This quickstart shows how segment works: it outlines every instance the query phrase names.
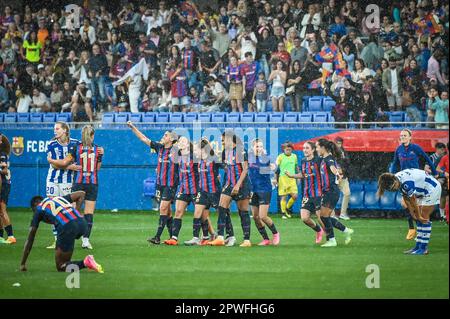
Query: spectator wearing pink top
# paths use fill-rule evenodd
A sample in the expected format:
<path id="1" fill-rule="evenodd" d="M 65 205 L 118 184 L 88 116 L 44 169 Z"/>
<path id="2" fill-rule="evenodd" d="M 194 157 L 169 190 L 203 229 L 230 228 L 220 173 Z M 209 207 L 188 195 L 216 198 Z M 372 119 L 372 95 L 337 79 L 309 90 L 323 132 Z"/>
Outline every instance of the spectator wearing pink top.
<path id="1" fill-rule="evenodd" d="M 435 79 L 433 80 L 437 80 L 438 84 L 442 87 L 448 85 L 449 82 L 447 78 L 446 80 L 441 73 L 439 62 L 443 57 L 443 53 L 441 49 L 437 49 L 428 61 L 427 76 L 430 80 Z"/>

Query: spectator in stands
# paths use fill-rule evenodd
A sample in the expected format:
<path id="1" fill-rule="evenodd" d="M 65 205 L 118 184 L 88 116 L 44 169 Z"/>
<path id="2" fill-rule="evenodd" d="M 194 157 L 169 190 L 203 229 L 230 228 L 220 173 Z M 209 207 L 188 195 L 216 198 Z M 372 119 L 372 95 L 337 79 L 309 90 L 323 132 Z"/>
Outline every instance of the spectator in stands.
<path id="1" fill-rule="evenodd" d="M 93 122 L 93 115 L 91 103 L 92 99 L 92 92 L 88 89 L 85 81 L 80 80 L 72 97 L 72 105 L 71 109 L 73 121 L 78 122 Z"/>
<path id="2" fill-rule="evenodd" d="M 347 30 L 346 27 L 341 18 L 338 14 L 334 18 L 334 24 L 330 25 L 328 30 L 328 34 L 331 36 L 335 34 L 337 34 L 339 38 L 347 34 Z"/>
<path id="3" fill-rule="evenodd" d="M 398 67 L 395 59 L 391 58 L 389 61 L 389 68 L 383 71 L 382 80 L 383 84 L 383 88 L 384 88 L 387 94 L 387 99 L 390 111 L 401 110 L 402 104 L 401 100 L 403 83 L 402 82 L 401 73 L 401 69 Z"/>
<path id="4" fill-rule="evenodd" d="M 269 29 L 266 26 L 261 32 L 261 38 L 258 42 L 257 47 L 257 52 L 260 57 L 259 63 L 260 62 L 262 69 L 265 73 L 265 77 L 268 78 L 270 73 L 270 69 L 269 62 L 271 59 L 271 53 L 276 50 L 277 44 L 275 39 L 270 33 Z M 294 43 L 295 45 L 295 40 Z"/>
<path id="5" fill-rule="evenodd" d="M 158 87 L 158 82 L 156 78 L 150 78 L 149 84 L 145 92 L 143 102 L 143 109 L 146 111 L 150 111 L 157 112 L 158 110 L 159 101 L 160 101 L 162 95 L 162 91 L 160 87 Z"/>
<path id="6" fill-rule="evenodd" d="M 342 155 L 338 161 L 338 170 L 342 177 L 339 181 L 338 185 L 340 190 L 343 195 L 342 204 L 339 218 L 344 220 L 348 220 L 350 219 L 347 213 L 348 206 L 351 194 L 348 177 L 350 176 L 348 174 L 350 170 L 350 161 L 346 152 L 343 145 L 344 142 L 342 137 L 335 137 L 335 143 Z"/>
<path id="7" fill-rule="evenodd" d="M 52 86 L 52 90 L 50 96 L 51 111 L 54 112 L 61 112 L 62 106 L 62 99 L 63 93 L 58 84 L 57 83 L 53 83 Z"/>
<path id="8" fill-rule="evenodd" d="M 339 89 L 339 95 L 336 101 L 336 105 L 332 108 L 332 113 L 333 118 L 334 116 L 335 122 L 348 122 L 349 118 L 349 111 L 353 109 L 353 106 L 352 101 L 348 94 L 347 95 L 347 90 L 343 87 Z M 336 124 L 335 127 L 339 128 L 343 128 L 347 126 L 345 125 Z"/>
<path id="9" fill-rule="evenodd" d="M 258 75 L 258 79 L 255 84 L 255 86 L 253 94 L 253 104 L 256 104 L 256 111 L 259 112 L 265 112 L 268 98 L 268 84 L 265 78 L 265 75 L 263 71 L 260 71 Z"/>
<path id="10" fill-rule="evenodd" d="M 245 79 L 245 98 L 248 104 L 248 111 L 253 113 L 255 105 L 253 101 L 253 94 L 255 87 L 255 83 L 257 79 L 260 68 L 260 66 L 258 62 L 254 60 L 254 56 L 252 52 L 245 52 L 245 61 L 241 65 L 241 71 Z"/>
<path id="11" fill-rule="evenodd" d="M 32 102 L 30 95 L 26 94 L 24 94 L 19 88 L 16 92 L 16 96 L 17 98 L 16 102 L 15 107 L 14 109 L 11 109 L 7 112 L 27 113 L 30 111 L 30 106 Z"/>
<path id="12" fill-rule="evenodd" d="M 428 92 L 427 107 L 427 113 L 428 115 L 427 122 L 433 122 L 437 124 L 429 124 L 430 127 L 434 127 L 441 129 L 448 129 L 449 125 L 448 126 L 449 119 L 448 112 L 449 108 L 448 91 L 442 91 L 440 98 L 437 88 L 431 87 Z"/>
<path id="13" fill-rule="evenodd" d="M 201 43 L 201 49 L 199 61 L 200 80 L 205 83 L 208 76 L 217 72 L 221 62 L 220 56 L 217 50 L 211 48 L 209 43 L 204 40 Z"/>
<path id="14" fill-rule="evenodd" d="M 30 105 L 30 112 L 48 112 L 51 110 L 51 106 L 48 98 L 44 93 L 40 91 L 39 87 L 34 87 L 33 90 L 32 102 Z"/>
<path id="15" fill-rule="evenodd" d="M 29 34 L 28 38 L 24 40 L 22 47 L 21 45 L 21 50 L 20 55 L 21 53 L 22 60 L 25 60 L 31 63 L 38 63 L 41 59 L 41 51 L 43 47 L 41 43 L 38 41 L 36 32 L 32 30 Z"/>
<path id="16" fill-rule="evenodd" d="M 9 74 L 13 73 L 14 69 L 16 66 L 18 61 L 17 60 L 17 55 L 16 51 L 12 48 L 12 40 L 2 39 L 1 41 L 0 58 L 3 62 L 3 71 L 8 74 Z"/>
<path id="17" fill-rule="evenodd" d="M 305 47 L 301 46 L 301 41 L 299 37 L 295 37 L 297 38 L 294 38 L 294 46 L 291 51 L 290 54 L 291 60 L 294 64 L 295 60 L 300 62 L 300 67 L 302 68 L 305 64 L 308 55 L 308 51 Z"/>
<path id="18" fill-rule="evenodd" d="M 242 67 L 238 64 L 238 60 L 236 56 L 232 56 L 230 59 L 230 64 L 227 68 L 227 80 L 229 87 L 229 96 L 231 107 L 232 112 L 238 111 L 242 113 L 244 112 L 242 100 L 245 95 L 245 90 L 246 82 L 245 78 L 242 73 Z"/>
<path id="19" fill-rule="evenodd" d="M 280 59 L 276 64 L 276 68 L 272 71 L 269 77 L 268 82 L 272 84 L 271 94 L 270 94 L 272 101 L 273 112 L 284 112 L 285 91 L 285 87 L 287 78 L 287 73 L 284 69 L 284 64 Z"/>
<path id="20" fill-rule="evenodd" d="M 174 112 L 186 112 L 189 104 L 189 96 L 188 98 L 189 90 L 187 74 L 181 59 L 176 60 L 172 60 L 168 74 L 169 79 L 171 83 L 172 107 Z"/>
<path id="21" fill-rule="evenodd" d="M 439 61 L 444 57 L 441 49 L 436 49 L 428 61 L 427 74 L 428 79 L 433 80 L 431 79 L 437 80 L 440 87 L 443 87 L 448 86 L 449 82 L 442 74 L 441 70 L 440 69 Z"/>
<path id="22" fill-rule="evenodd" d="M 304 15 L 302 20 L 301 23 L 302 29 L 301 27 L 300 38 L 304 39 L 308 38 L 318 30 L 321 23 L 321 17 L 320 12 L 316 12 L 316 6 L 311 4 L 310 4 L 308 8 L 308 13 Z"/>
<path id="23" fill-rule="evenodd" d="M 101 109 L 105 107 L 106 98 L 105 89 L 106 76 L 108 75 L 108 66 L 107 61 L 105 55 L 101 54 L 100 47 L 98 44 L 93 44 L 92 51 L 93 55 L 88 60 L 87 66 L 88 68 L 88 75 L 91 82 L 91 87 L 92 97 L 96 99 L 96 103 L 101 106 Z"/>
<path id="24" fill-rule="evenodd" d="M 93 26 L 90 25 L 90 21 L 89 18 L 85 18 L 83 21 L 83 25 L 80 29 L 79 33 L 81 34 L 82 38 L 85 37 L 88 39 L 90 45 L 93 46 L 96 41 L 96 31 Z"/>
<path id="25" fill-rule="evenodd" d="M 366 90 L 362 90 L 362 96 L 361 100 L 353 105 L 352 120 L 357 123 L 360 123 L 359 128 L 367 128 L 371 126 L 365 125 L 361 123 L 368 122 L 375 122 L 377 112 L 377 108 L 373 101 L 373 99 L 370 91 Z"/>
<path id="26" fill-rule="evenodd" d="M 7 112 L 9 107 L 9 98 L 8 93 L 5 87 L 1 85 L 0 86 L 0 112 Z"/>
<path id="27" fill-rule="evenodd" d="M 205 99 L 205 108 L 201 111 L 210 112 L 223 111 L 227 106 L 230 99 L 227 92 L 222 84 L 214 74 L 213 74 L 208 77 L 207 81 L 207 85 L 205 88 L 205 92 L 207 95 L 207 99 Z"/>
<path id="28" fill-rule="evenodd" d="M 73 90 L 69 81 L 65 81 L 63 85 L 62 95 L 61 100 L 61 112 L 66 112 L 70 111 L 71 105 L 73 103 L 71 103 L 73 92 Z"/>
<path id="29" fill-rule="evenodd" d="M 360 84 L 362 84 L 369 75 L 373 75 L 371 71 L 366 67 L 364 62 L 362 59 L 358 58 L 356 59 L 355 60 L 355 67 L 354 71 L 351 72 L 351 78 L 353 82 Z"/>
<path id="30" fill-rule="evenodd" d="M 305 94 L 306 96 L 306 89 L 302 79 L 300 60 L 295 60 L 292 66 L 292 70 L 288 77 L 287 83 L 287 87 L 288 87 L 286 91 L 291 91 L 290 95 L 292 111 L 295 112 L 302 112 L 302 99 Z"/>

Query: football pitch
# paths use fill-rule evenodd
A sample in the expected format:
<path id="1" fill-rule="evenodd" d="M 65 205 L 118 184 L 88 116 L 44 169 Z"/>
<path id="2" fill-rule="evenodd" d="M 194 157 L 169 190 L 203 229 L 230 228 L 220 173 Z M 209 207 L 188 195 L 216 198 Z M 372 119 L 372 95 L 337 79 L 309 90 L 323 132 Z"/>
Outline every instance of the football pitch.
<path id="1" fill-rule="evenodd" d="M 406 220 L 364 219 L 353 219 L 344 223 L 355 230 L 352 242 L 345 247 L 343 234 L 336 230 L 336 235 L 339 246 L 335 248 L 322 248 L 314 244 L 314 233 L 299 220 L 298 216 L 286 221 L 275 215 L 274 220 L 281 235 L 281 244 L 277 247 L 256 247 L 261 238 L 252 220 L 252 242 L 254 246 L 250 248 L 222 247 L 149 246 L 145 239 L 154 234 L 158 219 L 157 212 L 100 212 L 95 215 L 93 232 L 90 240 L 95 249 L 89 252 L 80 248 L 81 242 L 77 240 L 73 260 L 79 260 L 92 253 L 105 270 L 104 275 L 81 270 L 80 288 L 69 289 L 65 286 L 68 273 L 58 273 L 55 268 L 54 251 L 44 248 L 53 241 L 50 226 L 41 223 L 28 263 L 28 273 L 18 272 L 23 247 L 31 217 L 30 210 L 9 210 L 18 241 L 17 245 L 0 245 L 0 298 L 268 298 L 449 298 L 449 258 L 448 227 L 445 223 L 433 222 L 433 231 L 430 244 L 430 256 L 411 256 L 401 253 L 414 244 L 405 240 L 407 228 Z M 188 212 L 183 220 L 180 242 L 192 238 L 192 214 Z M 375 274 L 369 271 L 374 267 L 379 269 L 379 288 L 370 288 L 366 286 L 367 277 Z M 233 213 L 233 223 L 238 242 L 243 238 L 239 218 Z M 217 215 L 212 213 L 212 220 L 216 225 Z M 166 230 L 162 239 L 168 236 Z M 20 287 L 12 286 L 20 282 Z"/>

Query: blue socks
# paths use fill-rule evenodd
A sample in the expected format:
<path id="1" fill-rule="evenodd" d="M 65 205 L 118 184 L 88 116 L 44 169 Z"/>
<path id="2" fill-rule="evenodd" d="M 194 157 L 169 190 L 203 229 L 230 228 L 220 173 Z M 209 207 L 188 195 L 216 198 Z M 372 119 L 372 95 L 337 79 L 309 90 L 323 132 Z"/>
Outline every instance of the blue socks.
<path id="1" fill-rule="evenodd" d="M 174 238 L 178 238 L 179 233 L 182 225 L 182 219 L 176 218 L 174 218 L 173 221 L 172 232 L 171 237 Z M 169 223 L 167 223 L 167 224 L 169 228 Z"/>
<path id="2" fill-rule="evenodd" d="M 416 222 L 417 226 L 416 249 L 427 250 L 431 235 L 432 225 L 433 224 L 429 221 L 426 223 L 422 223 L 418 221 Z"/>
<path id="3" fill-rule="evenodd" d="M 193 237 L 198 238 L 199 238 L 199 235 L 202 224 L 201 218 L 194 218 L 193 221 Z"/>
<path id="4" fill-rule="evenodd" d="M 244 240 L 249 240 L 250 238 L 250 232 L 251 226 L 250 215 L 248 211 L 239 211 L 239 213 L 241 220 L 241 225 L 243 230 Z"/>
<path id="5" fill-rule="evenodd" d="M 219 206 L 218 209 L 218 235 L 223 237 L 225 232 L 226 221 L 227 217 L 227 209 Z"/>
<path id="6" fill-rule="evenodd" d="M 158 227 L 157 232 L 155 237 L 159 239 L 160 238 L 165 227 L 167 222 L 168 216 L 166 215 L 160 215 Z"/>
<path id="7" fill-rule="evenodd" d="M 88 238 L 90 237 L 93 225 L 93 214 L 85 214 L 84 217 L 87 223 L 87 230 L 84 236 L 84 237 Z"/>
<path id="8" fill-rule="evenodd" d="M 9 225 L 5 227 L 4 228 L 5 232 L 6 231 L 8 237 L 12 237 L 13 235 L 13 230 L 12 225 Z"/>

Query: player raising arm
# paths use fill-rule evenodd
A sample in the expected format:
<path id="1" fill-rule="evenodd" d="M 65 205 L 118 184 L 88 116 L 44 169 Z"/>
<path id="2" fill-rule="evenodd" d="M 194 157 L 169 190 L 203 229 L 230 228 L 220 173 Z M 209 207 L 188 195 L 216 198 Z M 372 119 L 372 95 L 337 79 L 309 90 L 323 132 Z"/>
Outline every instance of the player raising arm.
<path id="1" fill-rule="evenodd" d="M 71 266 L 75 266 L 79 269 L 87 268 L 103 274 L 103 269 L 101 265 L 97 264 L 93 256 L 91 255 L 86 256 L 83 261 L 71 261 L 74 248 L 75 239 L 78 239 L 85 234 L 87 227 L 86 221 L 76 209 L 72 206 L 71 202 L 81 202 L 84 198 L 86 192 L 78 191 L 63 197 L 43 198 L 40 196 L 33 197 L 31 201 L 31 208 L 34 214 L 32 219 L 28 237 L 24 249 L 20 267 L 20 271 L 27 271 L 27 260 L 32 248 L 38 227 L 41 222 L 55 225 L 57 232 L 57 240 L 55 254 L 56 271 L 66 271 L 67 267 Z"/>
<path id="2" fill-rule="evenodd" d="M 416 243 L 415 247 L 404 252 L 407 254 L 416 255 L 424 255 L 428 254 L 428 244 L 430 239 L 432 226 L 430 221 L 430 217 L 436 206 L 440 204 L 441 190 L 441 185 L 433 176 L 429 175 L 424 171 L 419 169 L 406 169 L 395 174 L 389 173 L 385 173 L 380 176 L 378 182 L 378 196 L 382 196 L 385 191 L 390 191 L 395 192 L 400 190 L 404 201 L 412 217 L 416 222 L 418 233 L 417 231 Z"/>

